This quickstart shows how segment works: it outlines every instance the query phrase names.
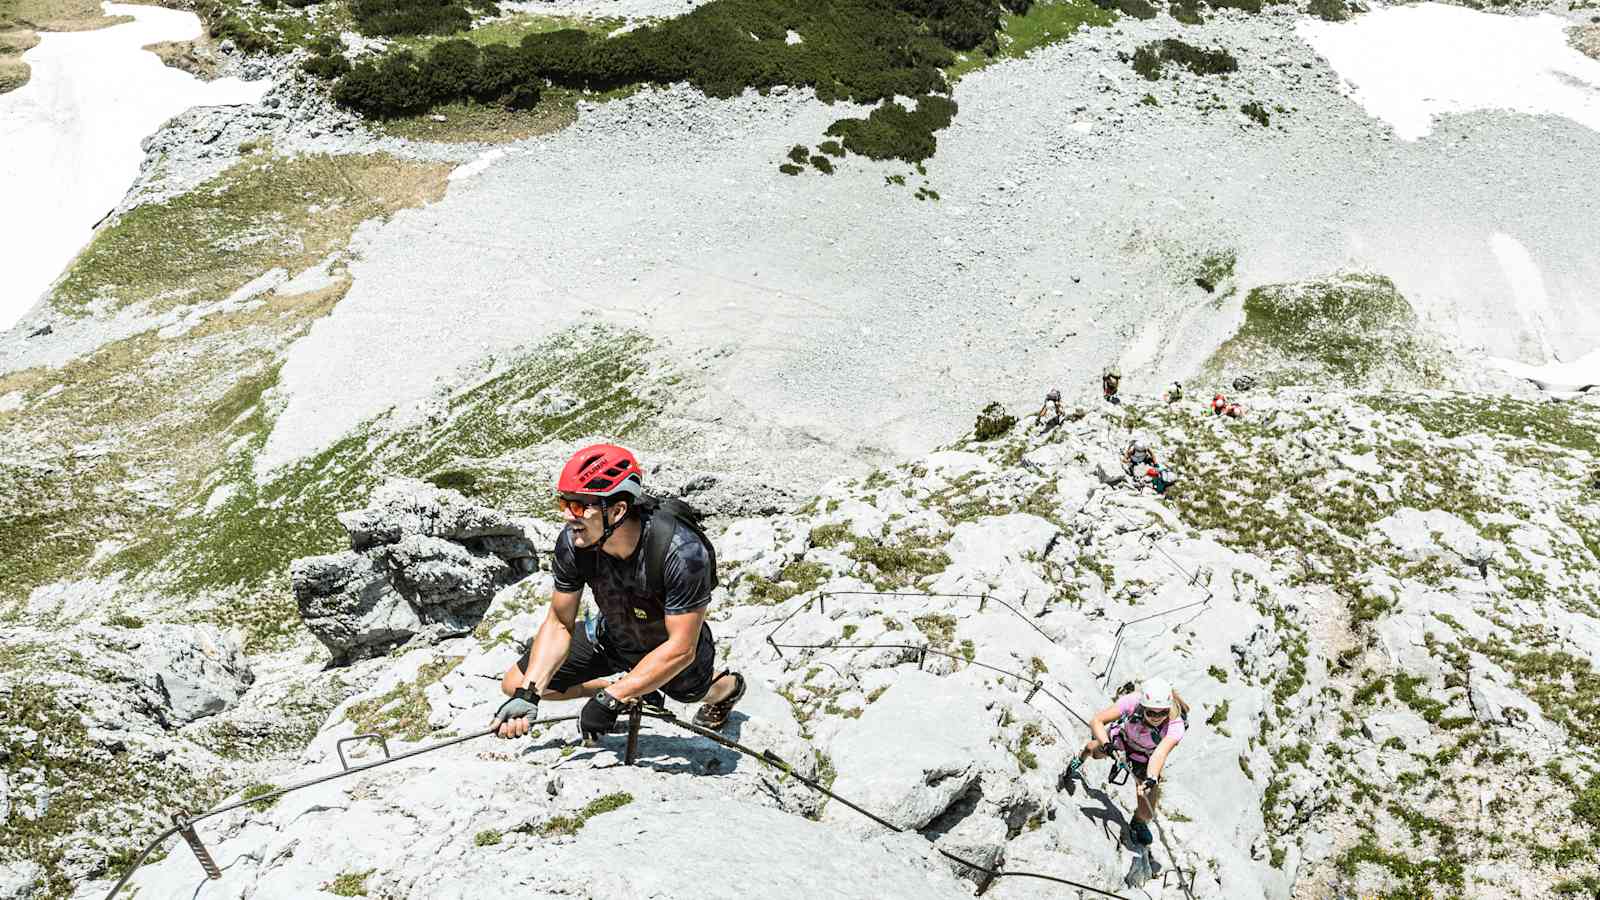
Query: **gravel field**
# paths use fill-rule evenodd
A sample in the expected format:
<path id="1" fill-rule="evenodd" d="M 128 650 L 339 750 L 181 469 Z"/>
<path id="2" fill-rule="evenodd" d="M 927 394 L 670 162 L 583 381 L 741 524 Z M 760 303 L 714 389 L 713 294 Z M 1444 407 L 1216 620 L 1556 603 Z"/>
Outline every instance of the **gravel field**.
<path id="1" fill-rule="evenodd" d="M 792 143 L 816 144 L 827 124 L 846 112 L 794 91 L 713 101 L 685 87 L 647 92 L 586 112 L 575 128 L 518 146 L 430 208 L 407 212 L 369 235 L 350 295 L 295 348 L 282 372 L 289 401 L 260 465 L 269 467 L 320 447 L 365 417 L 424 397 L 438 379 L 483 353 L 525 343 L 588 314 L 641 327 L 701 362 L 710 395 L 755 426 L 777 421 L 831 444 L 842 455 L 909 454 L 959 431 L 986 398 L 1027 399 L 1053 385 L 1089 397 L 1102 366 L 1121 358 L 1136 392 L 1186 374 L 1232 330 L 1242 292 L 1219 304 L 1192 283 L 1201 253 L 1236 249 L 1241 286 L 1360 268 L 1390 275 L 1431 325 L 1469 349 L 1532 361 L 1542 339 L 1517 304 L 1489 243 L 1495 234 L 1515 240 L 1542 269 L 1556 352 L 1575 356 L 1600 341 L 1600 317 L 1588 287 L 1600 281 L 1600 243 L 1573 239 L 1594 232 L 1600 185 L 1573 177 L 1600 155 L 1600 135 L 1566 119 L 1482 112 L 1439 119 L 1427 139 L 1405 143 L 1344 95 L 1338 78 L 1296 34 L 1288 11 L 1251 17 L 1226 11 L 1201 28 L 1129 20 L 964 78 L 955 95 L 962 108 L 922 179 L 905 166 L 848 158 L 834 176 L 783 177 L 774 169 Z M 1192 44 L 1230 48 L 1242 70 L 1226 80 L 1188 75 L 1148 83 L 1116 55 L 1179 32 Z M 1234 110 L 1251 98 L 1274 110 L 1271 128 L 1260 128 Z M 914 199 L 924 180 L 942 200 Z M 907 174 L 905 187 L 885 185 L 890 174 Z M 1217 110 L 1195 108 L 1215 93 Z"/>

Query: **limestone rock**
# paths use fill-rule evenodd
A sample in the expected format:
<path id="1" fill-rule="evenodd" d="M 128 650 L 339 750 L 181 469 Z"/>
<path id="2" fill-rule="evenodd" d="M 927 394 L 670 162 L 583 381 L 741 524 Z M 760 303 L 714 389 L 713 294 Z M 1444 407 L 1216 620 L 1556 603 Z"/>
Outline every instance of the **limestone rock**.
<path id="1" fill-rule="evenodd" d="M 133 652 L 158 679 L 173 720 L 191 722 L 226 710 L 236 704 L 255 678 L 238 642 L 213 625 L 153 624 L 138 630 L 139 644 Z"/>
<path id="2" fill-rule="evenodd" d="M 468 502 L 460 493 L 398 478 L 377 489 L 368 508 L 339 514 L 340 521 L 350 535 L 352 550 L 301 559 L 291 564 L 291 581 L 304 623 L 342 662 L 379 654 L 420 634 L 434 640 L 470 631 L 481 619 L 496 591 L 521 579 L 536 568 L 535 548 L 521 525 L 502 512 Z"/>

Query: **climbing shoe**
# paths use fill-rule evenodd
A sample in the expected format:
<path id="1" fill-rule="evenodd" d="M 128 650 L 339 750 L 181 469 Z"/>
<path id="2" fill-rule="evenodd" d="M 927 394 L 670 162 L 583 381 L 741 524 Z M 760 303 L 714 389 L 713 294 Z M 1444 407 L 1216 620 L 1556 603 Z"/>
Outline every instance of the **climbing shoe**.
<path id="1" fill-rule="evenodd" d="M 718 702 L 701 704 L 693 719 L 695 725 L 715 731 L 720 731 L 726 725 L 728 718 L 735 706 L 744 695 L 746 690 L 746 681 L 738 672 L 723 672 L 714 682 L 731 673 L 736 680 L 735 690 L 725 699 Z"/>
<path id="2" fill-rule="evenodd" d="M 1084 760 L 1075 757 L 1068 765 L 1061 778 L 1061 784 L 1070 795 L 1076 793 L 1077 778 L 1081 778 L 1081 768 Z"/>
<path id="3" fill-rule="evenodd" d="M 1147 823 L 1140 821 L 1134 820 L 1130 828 L 1131 834 L 1133 839 L 1138 845 L 1147 847 L 1153 844 L 1153 835 Z"/>

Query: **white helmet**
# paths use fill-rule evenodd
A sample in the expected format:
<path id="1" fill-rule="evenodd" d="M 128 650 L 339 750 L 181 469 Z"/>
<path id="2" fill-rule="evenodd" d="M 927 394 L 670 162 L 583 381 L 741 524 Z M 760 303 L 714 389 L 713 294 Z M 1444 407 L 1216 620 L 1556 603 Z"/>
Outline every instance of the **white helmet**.
<path id="1" fill-rule="evenodd" d="M 1146 449 L 1150 448 L 1150 437 L 1145 432 L 1137 432 L 1131 436 L 1130 442 L 1130 446 L 1137 448 Z"/>
<path id="2" fill-rule="evenodd" d="M 1140 692 L 1140 705 L 1147 709 L 1168 710 L 1172 705 L 1172 686 L 1165 678 L 1153 677 L 1145 681 Z"/>

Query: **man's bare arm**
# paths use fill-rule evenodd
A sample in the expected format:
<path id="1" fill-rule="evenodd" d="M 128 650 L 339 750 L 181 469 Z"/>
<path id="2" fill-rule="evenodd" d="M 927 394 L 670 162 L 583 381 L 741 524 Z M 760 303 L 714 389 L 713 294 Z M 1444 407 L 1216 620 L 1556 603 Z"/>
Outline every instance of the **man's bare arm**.
<path id="1" fill-rule="evenodd" d="M 703 607 L 690 612 L 665 616 L 665 623 L 668 634 L 667 640 L 651 651 L 635 665 L 631 671 L 607 688 L 607 693 L 619 701 L 630 701 L 662 686 L 690 665 L 695 659 L 699 637 L 707 610 Z"/>
<path id="2" fill-rule="evenodd" d="M 577 619 L 581 593 L 556 591 L 552 595 L 551 605 L 533 643 L 530 661 L 521 686 L 533 685 L 541 696 L 548 687 L 555 673 L 566 660 Z"/>

